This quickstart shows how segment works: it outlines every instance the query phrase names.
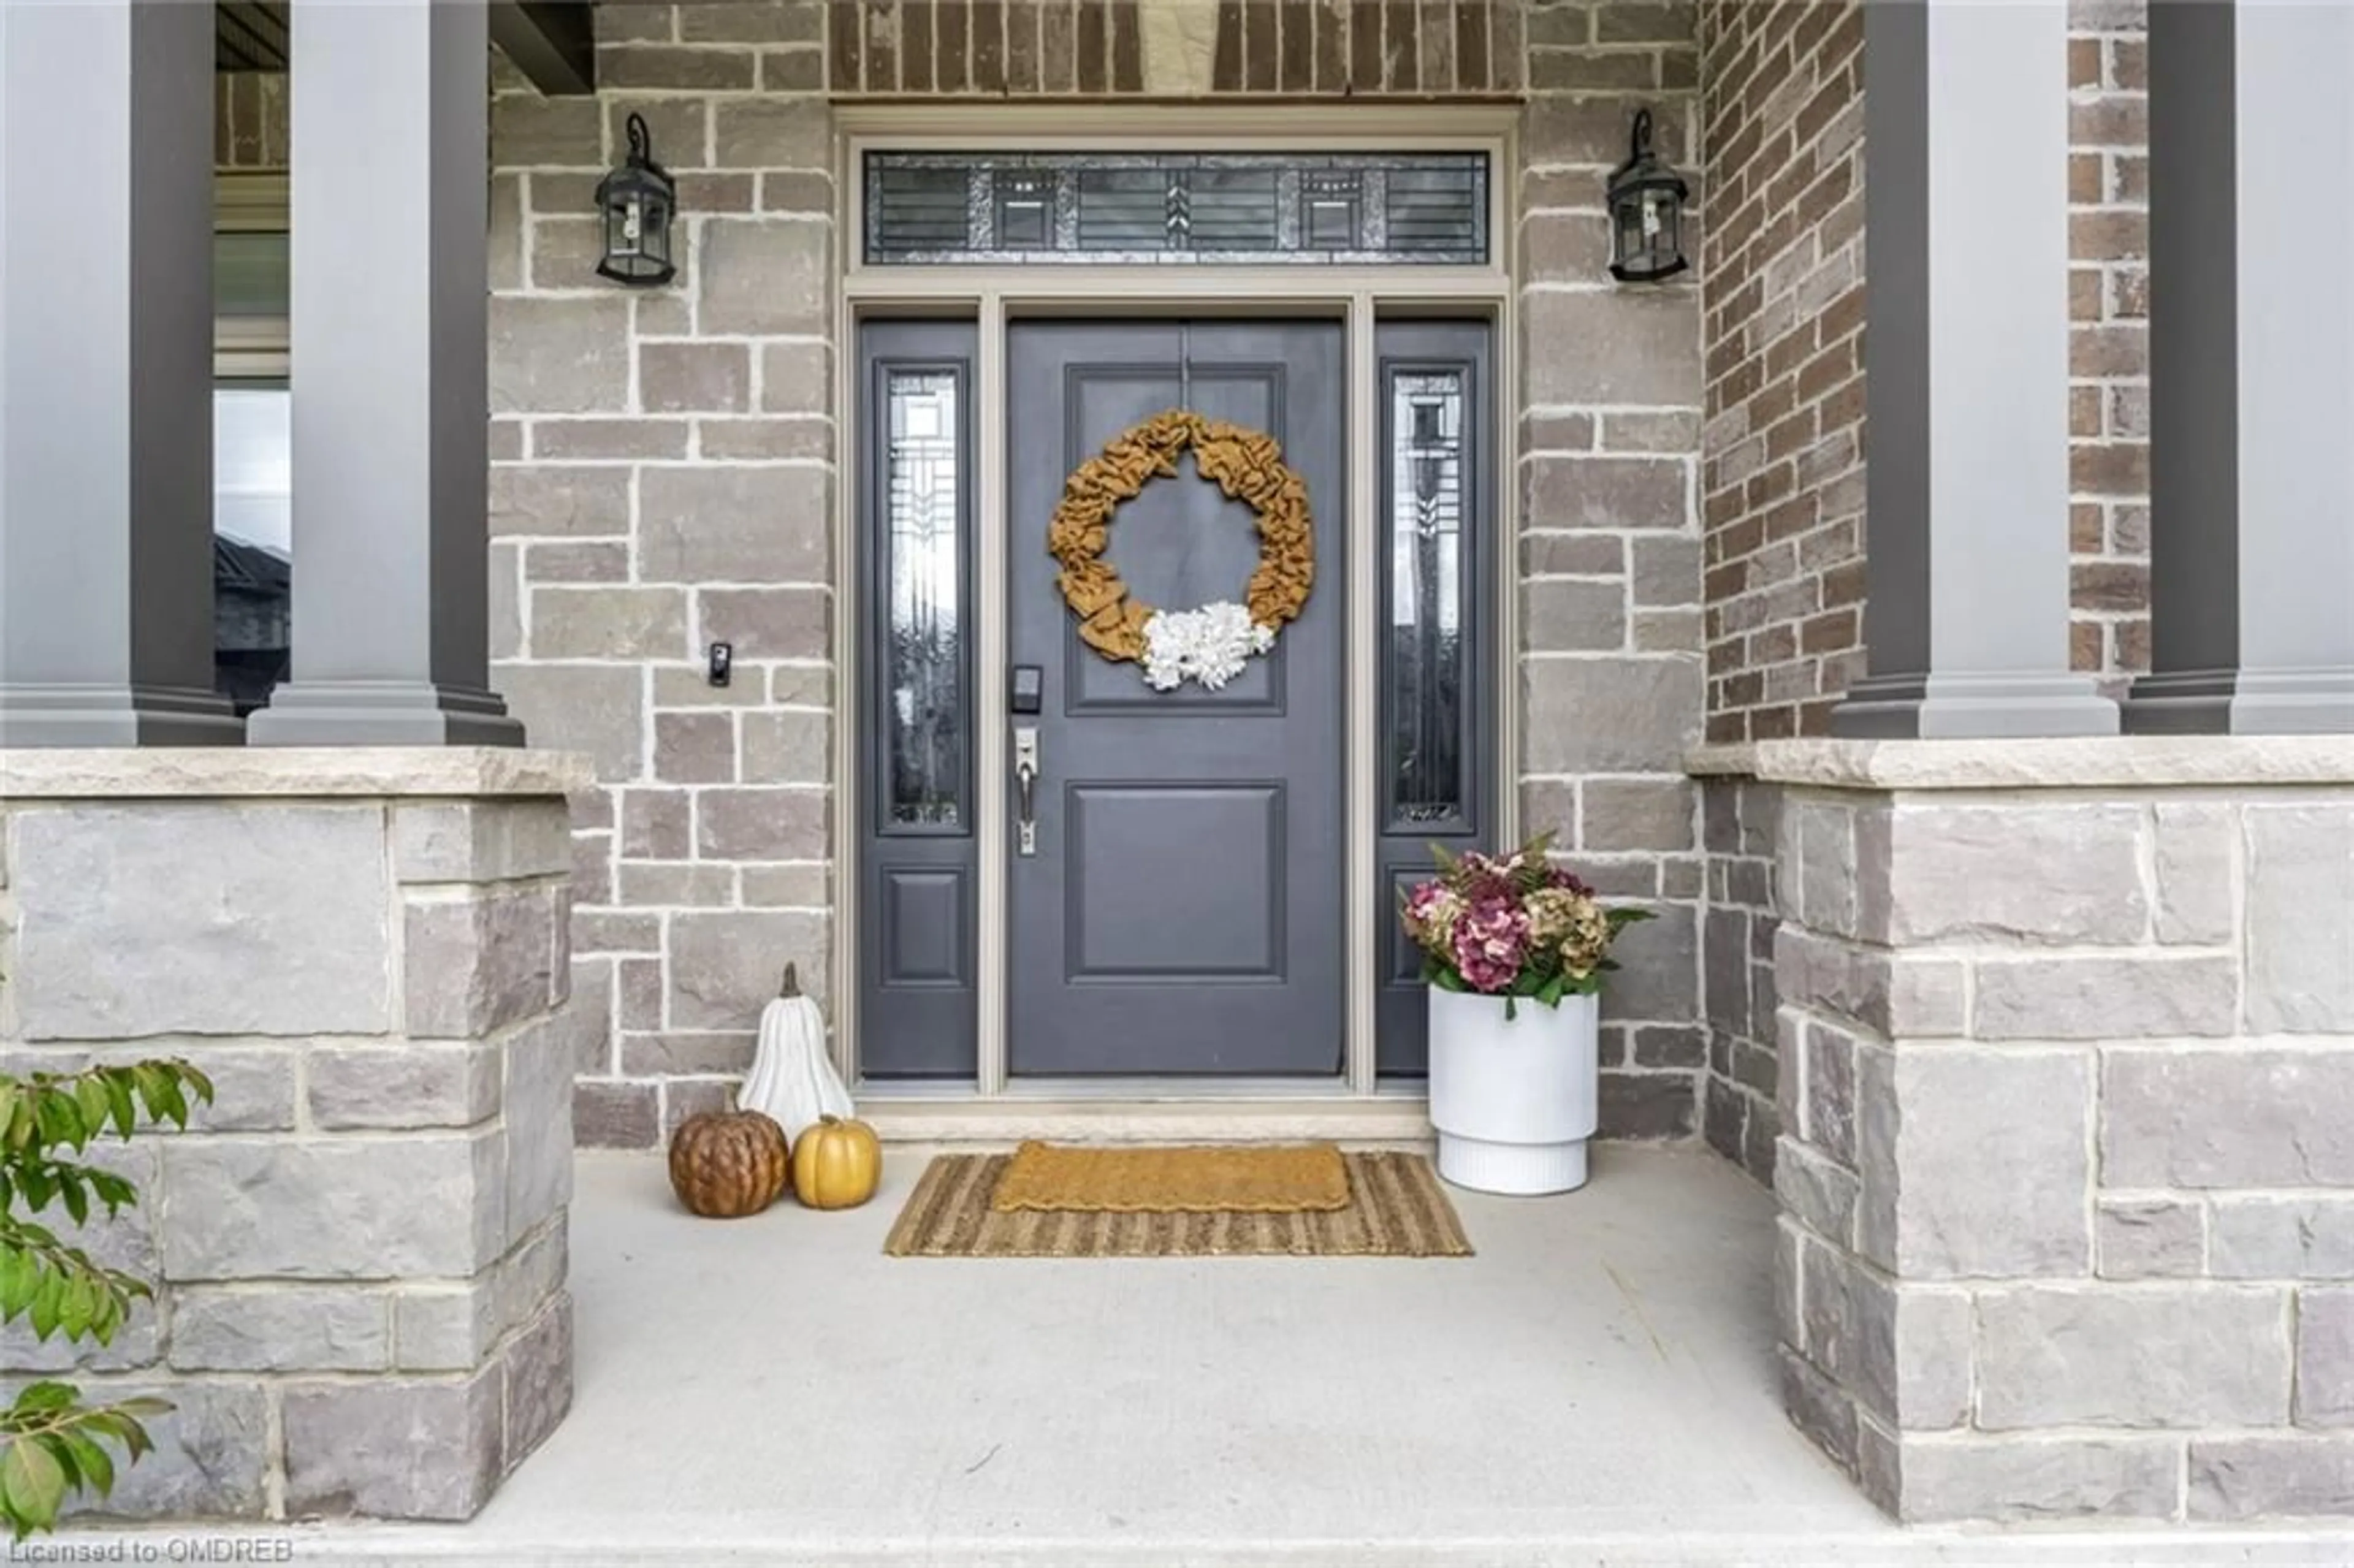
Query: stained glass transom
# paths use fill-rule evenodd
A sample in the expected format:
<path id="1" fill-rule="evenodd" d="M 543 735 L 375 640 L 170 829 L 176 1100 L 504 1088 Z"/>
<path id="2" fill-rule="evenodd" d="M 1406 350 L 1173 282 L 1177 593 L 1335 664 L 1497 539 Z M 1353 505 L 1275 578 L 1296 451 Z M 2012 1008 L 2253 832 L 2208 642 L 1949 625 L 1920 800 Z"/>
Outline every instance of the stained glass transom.
<path id="1" fill-rule="evenodd" d="M 864 257 L 869 264 L 1018 263 L 1130 261 L 1161 263 L 1485 264 L 1489 259 L 1489 164 L 1482 154 L 1302 155 L 1237 154 L 987 154 L 895 152 L 867 154 L 864 167 Z"/>

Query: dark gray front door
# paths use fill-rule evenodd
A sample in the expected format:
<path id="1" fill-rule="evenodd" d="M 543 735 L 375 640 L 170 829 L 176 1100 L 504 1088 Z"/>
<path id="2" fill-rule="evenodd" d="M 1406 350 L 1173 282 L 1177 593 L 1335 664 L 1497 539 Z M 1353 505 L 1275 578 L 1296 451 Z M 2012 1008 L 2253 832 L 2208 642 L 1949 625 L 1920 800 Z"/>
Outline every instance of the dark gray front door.
<path id="1" fill-rule="evenodd" d="M 1042 672 L 1041 712 L 1010 720 L 1039 730 L 1034 854 L 1009 832 L 1009 1069 L 1019 1075 L 1333 1075 L 1343 1065 L 1345 940 L 1343 735 L 1345 591 L 1343 338 L 1338 323 L 1017 323 L 1009 329 L 1009 664 Z M 1271 433 L 1308 487 L 1315 524 L 1318 579 L 1305 612 L 1224 689 L 1150 690 L 1137 664 L 1110 662 L 1080 641 L 1046 548 L 1046 529 L 1066 475 L 1132 423 L 1173 406 Z M 1190 461 L 1119 511 L 1108 552 L 1137 598 L 1165 609 L 1240 599 L 1258 557 L 1252 513 L 1196 474 Z"/>

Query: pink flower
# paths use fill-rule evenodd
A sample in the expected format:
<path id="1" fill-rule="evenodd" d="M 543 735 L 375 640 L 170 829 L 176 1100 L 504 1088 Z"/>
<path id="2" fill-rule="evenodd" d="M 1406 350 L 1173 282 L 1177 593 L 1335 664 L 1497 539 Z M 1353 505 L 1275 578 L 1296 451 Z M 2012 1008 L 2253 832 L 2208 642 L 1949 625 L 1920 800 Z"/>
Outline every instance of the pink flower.
<path id="1" fill-rule="evenodd" d="M 1492 993 L 1507 989 L 1521 970 L 1525 955 L 1528 934 L 1528 916 L 1522 908 L 1500 896 L 1477 899 L 1456 923 L 1453 946 L 1457 966 L 1468 984 L 1477 991 Z"/>
<path id="2" fill-rule="evenodd" d="M 1451 947 L 1456 925 L 1463 911 L 1462 901 L 1440 882 L 1432 881 L 1420 884 L 1408 895 L 1403 914 L 1408 932 L 1418 944 L 1443 956 Z"/>
<path id="3" fill-rule="evenodd" d="M 1515 899 L 1517 891 L 1509 869 L 1490 857 L 1474 853 L 1465 855 L 1459 864 L 1456 879 L 1463 897 L 1474 905 L 1493 901 Z"/>

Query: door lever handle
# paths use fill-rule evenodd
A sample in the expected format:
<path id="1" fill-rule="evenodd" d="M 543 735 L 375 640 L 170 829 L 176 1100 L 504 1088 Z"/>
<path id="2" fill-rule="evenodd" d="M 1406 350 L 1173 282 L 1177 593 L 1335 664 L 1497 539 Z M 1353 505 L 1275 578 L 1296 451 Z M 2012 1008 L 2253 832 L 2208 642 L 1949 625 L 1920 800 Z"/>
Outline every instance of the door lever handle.
<path id="1" fill-rule="evenodd" d="M 1036 853 L 1035 786 L 1039 772 L 1038 730 L 1035 726 L 1023 726 L 1014 730 L 1014 769 L 1017 792 L 1017 854 L 1030 856 Z"/>

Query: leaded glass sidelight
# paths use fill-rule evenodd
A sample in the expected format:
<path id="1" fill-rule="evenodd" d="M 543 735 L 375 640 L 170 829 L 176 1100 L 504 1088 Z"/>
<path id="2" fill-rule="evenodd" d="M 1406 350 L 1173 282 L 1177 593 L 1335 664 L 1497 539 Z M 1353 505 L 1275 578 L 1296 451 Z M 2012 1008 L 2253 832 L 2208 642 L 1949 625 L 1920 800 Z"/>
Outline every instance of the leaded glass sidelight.
<path id="1" fill-rule="evenodd" d="M 1388 781 L 1392 826 L 1468 822 L 1467 744 L 1469 729 L 1464 546 L 1468 485 L 1463 372 L 1447 369 L 1391 372 L 1388 388 L 1390 546 L 1387 683 Z"/>
<path id="2" fill-rule="evenodd" d="M 887 742 L 885 821 L 888 827 L 952 829 L 963 826 L 967 739 L 960 622 L 961 604 L 959 377 L 949 370 L 894 370 L 887 375 L 883 489 L 885 521 L 884 727 Z"/>

